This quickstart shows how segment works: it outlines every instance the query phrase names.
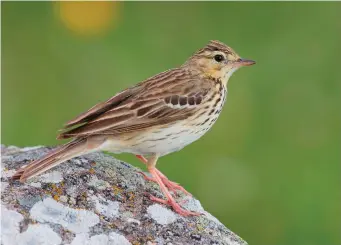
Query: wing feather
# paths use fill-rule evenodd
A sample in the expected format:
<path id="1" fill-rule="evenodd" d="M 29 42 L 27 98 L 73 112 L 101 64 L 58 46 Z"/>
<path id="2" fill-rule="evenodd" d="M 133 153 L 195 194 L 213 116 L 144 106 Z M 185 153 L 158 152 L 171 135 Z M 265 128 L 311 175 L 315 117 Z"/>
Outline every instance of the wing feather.
<path id="1" fill-rule="evenodd" d="M 72 120 L 68 121 L 65 125 L 66 129 L 67 128 L 74 126 L 78 124 L 84 123 L 93 119 L 100 115 L 108 110 L 113 109 L 111 108 L 116 107 L 125 101 L 135 93 L 138 91 L 138 88 L 129 88 L 114 96 L 108 100 L 104 102 L 99 103 L 94 106 L 87 111 L 81 114 Z"/>
<path id="2" fill-rule="evenodd" d="M 141 83 L 118 94 L 107 101 L 97 105 L 66 124 L 66 130 L 59 135 L 58 138 L 83 137 L 94 135 L 114 135 L 133 132 L 159 125 L 164 125 L 188 118 L 194 114 L 198 108 L 197 106 L 207 97 L 212 87 L 211 81 L 196 78 L 190 72 L 179 69 L 173 69 L 155 76 Z M 75 128 L 69 128 L 76 125 Z"/>

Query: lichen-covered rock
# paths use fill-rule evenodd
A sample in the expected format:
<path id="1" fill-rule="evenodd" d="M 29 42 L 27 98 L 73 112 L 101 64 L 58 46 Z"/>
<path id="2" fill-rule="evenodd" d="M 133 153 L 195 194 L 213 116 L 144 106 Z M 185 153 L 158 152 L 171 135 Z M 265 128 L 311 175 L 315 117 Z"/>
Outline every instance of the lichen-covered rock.
<path id="1" fill-rule="evenodd" d="M 177 198 L 185 208 L 204 214 L 198 217 L 182 217 L 173 212 L 171 208 L 151 202 L 148 198 L 150 194 L 162 197 L 158 187 L 155 183 L 148 182 L 138 173 L 139 169 L 103 153 L 94 153 L 73 159 L 39 176 L 33 178 L 24 184 L 12 181 L 11 177 L 17 169 L 25 165 L 49 152 L 52 148 L 44 147 L 30 147 L 22 148 L 1 146 L 2 159 L 1 180 L 1 245 L 19 245 L 32 244 L 55 245 L 61 244 L 76 245 L 101 245 L 174 244 L 222 244 L 237 245 L 246 244 L 243 240 L 229 230 L 215 218 L 203 210 L 198 200 L 180 194 Z"/>

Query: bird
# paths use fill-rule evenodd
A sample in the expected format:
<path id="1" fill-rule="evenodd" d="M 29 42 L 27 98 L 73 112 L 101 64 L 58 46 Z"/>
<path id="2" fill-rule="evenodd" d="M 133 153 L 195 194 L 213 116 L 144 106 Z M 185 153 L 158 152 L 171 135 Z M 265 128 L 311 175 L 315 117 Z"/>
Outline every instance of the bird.
<path id="1" fill-rule="evenodd" d="M 150 196 L 150 200 L 171 206 L 174 211 L 183 216 L 190 216 L 201 215 L 199 213 L 185 209 L 176 201 L 171 192 L 181 191 L 188 195 L 192 195 L 177 183 L 171 181 L 155 167 L 159 158 L 168 154 L 178 151 L 197 140 L 207 132 L 218 119 L 227 96 L 227 84 L 232 74 L 241 67 L 253 65 L 255 61 L 241 58 L 232 48 L 217 40 L 211 40 L 202 48 L 198 50 L 180 66 L 160 73 L 124 90 L 105 101 L 99 103 L 65 124 L 57 139 L 70 139 L 71 141 L 57 148 L 41 158 L 34 161 L 25 167 L 18 169 L 12 178 L 23 182 L 48 170 L 72 158 L 93 152 L 106 151 L 117 153 L 132 153 L 146 165 L 151 177 L 143 174 L 146 179 L 157 183 L 166 199 Z"/>

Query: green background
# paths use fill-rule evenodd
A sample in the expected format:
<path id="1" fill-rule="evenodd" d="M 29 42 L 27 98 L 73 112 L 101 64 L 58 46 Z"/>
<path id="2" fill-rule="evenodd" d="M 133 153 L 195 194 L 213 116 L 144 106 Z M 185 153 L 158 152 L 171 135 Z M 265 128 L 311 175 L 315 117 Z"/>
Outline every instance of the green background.
<path id="1" fill-rule="evenodd" d="M 23 146 L 60 144 L 55 138 L 56 132 L 64 123 L 98 102 L 105 100 L 121 90 L 154 74 L 182 64 L 191 54 L 212 39 L 220 40 L 231 46 L 243 57 L 256 60 L 258 64 L 249 68 L 244 68 L 234 74 L 228 85 L 229 93 L 225 107 L 218 121 L 208 134 L 181 151 L 162 158 L 157 165 L 170 179 L 180 183 L 200 200 L 205 208 L 250 244 L 309 245 L 321 244 L 328 245 L 341 244 L 340 235 L 341 222 L 340 159 L 341 140 L 340 136 L 341 46 L 341 3 L 229 2 L 167 3 L 127 2 L 113 5 L 111 25 L 98 33 L 78 33 L 62 21 L 55 2 L 2 2 L 2 57 L 1 61 L 2 69 L 2 144 Z M 116 157 L 143 167 L 133 156 L 123 154 Z"/>

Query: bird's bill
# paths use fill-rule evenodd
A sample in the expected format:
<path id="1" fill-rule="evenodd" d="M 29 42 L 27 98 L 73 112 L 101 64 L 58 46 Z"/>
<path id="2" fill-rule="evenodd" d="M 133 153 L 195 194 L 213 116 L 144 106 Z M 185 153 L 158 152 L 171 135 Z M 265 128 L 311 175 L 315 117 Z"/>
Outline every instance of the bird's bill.
<path id="1" fill-rule="evenodd" d="M 254 65 L 256 62 L 252 60 L 244 59 L 241 58 L 239 59 L 236 61 L 235 60 L 235 64 L 237 67 L 248 66 Z"/>

